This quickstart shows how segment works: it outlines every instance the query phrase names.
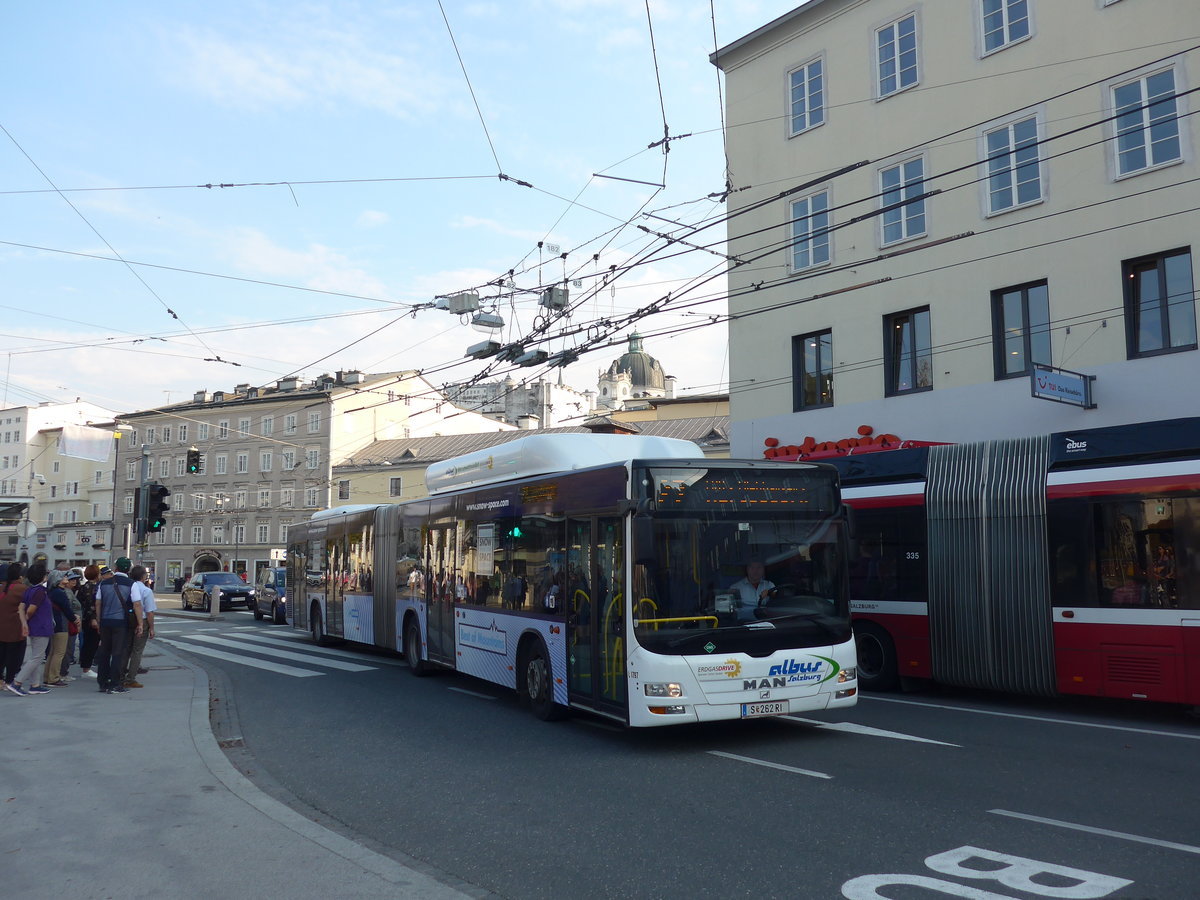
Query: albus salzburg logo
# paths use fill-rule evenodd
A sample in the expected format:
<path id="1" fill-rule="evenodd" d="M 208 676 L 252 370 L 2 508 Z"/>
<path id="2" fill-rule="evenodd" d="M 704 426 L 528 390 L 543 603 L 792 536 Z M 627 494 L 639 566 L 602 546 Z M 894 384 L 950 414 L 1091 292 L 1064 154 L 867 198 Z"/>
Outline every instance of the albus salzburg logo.
<path id="1" fill-rule="evenodd" d="M 801 660 L 792 659 L 771 667 L 768 673 L 768 677 L 743 680 L 743 690 L 755 690 L 765 688 L 780 688 L 798 684 L 822 683 L 836 676 L 841 669 L 837 661 L 831 658 L 817 656 L 815 659 Z"/>

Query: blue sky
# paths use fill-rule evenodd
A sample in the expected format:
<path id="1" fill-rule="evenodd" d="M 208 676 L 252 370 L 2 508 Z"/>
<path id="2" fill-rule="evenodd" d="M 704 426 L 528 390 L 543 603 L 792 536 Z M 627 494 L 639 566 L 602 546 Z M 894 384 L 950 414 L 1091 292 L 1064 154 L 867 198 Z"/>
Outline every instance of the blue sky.
<path id="1" fill-rule="evenodd" d="M 503 280 L 482 295 L 508 321 L 507 341 L 535 326 L 537 287 L 570 276 L 580 307 L 550 329 L 549 353 L 577 348 L 595 321 L 623 317 L 721 265 L 717 255 L 694 252 L 639 264 L 599 291 L 600 276 L 660 244 L 637 225 L 664 232 L 722 214 L 708 195 L 724 187 L 718 72 L 707 60 L 715 41 L 722 46 L 799 5 L 791 0 L 649 0 L 619 0 L 443 0 L 446 22 L 436 0 L 400 3 L 162 2 L 6 3 L 0 10 L 0 27 L 8 38 L 0 66 L 7 97 L 0 109 L 0 254 L 7 405 L 79 397 L 122 412 L 147 408 L 240 383 L 267 384 L 288 373 L 419 368 L 436 384 L 468 379 L 483 366 L 462 356 L 481 336 L 447 311 L 411 309 L 438 296 Z M 637 326 L 682 393 L 717 391 L 727 374 L 724 324 L 672 337 L 653 335 L 724 312 L 722 303 L 649 315 Z M 621 349 L 590 351 L 565 371 L 567 383 L 586 389 Z M 648 145 L 663 138 L 663 108 L 673 139 L 669 155 Z M 694 298 L 719 296 L 725 283 L 717 279 L 694 292 Z M 705 233 L 707 242 L 725 234 L 720 225 Z"/>

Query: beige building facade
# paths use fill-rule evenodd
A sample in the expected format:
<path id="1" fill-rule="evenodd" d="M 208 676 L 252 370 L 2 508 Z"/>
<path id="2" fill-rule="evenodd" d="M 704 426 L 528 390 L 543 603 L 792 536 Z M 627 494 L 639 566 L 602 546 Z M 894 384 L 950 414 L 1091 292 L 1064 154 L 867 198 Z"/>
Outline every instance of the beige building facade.
<path id="1" fill-rule="evenodd" d="M 870 431 L 916 440 L 962 442 L 1199 415 L 1195 245 L 1200 233 L 1195 89 L 1200 85 L 1200 51 L 1193 50 L 1197 4 L 1186 0 L 813 0 L 713 54 L 726 77 L 728 149 L 732 191 L 729 196 L 730 308 L 730 383 L 747 386 L 731 396 L 733 456 L 761 456 L 767 442 L 836 441 Z M 1069 371 L 1091 385 L 1094 409 L 1031 396 L 1040 365 Z"/>

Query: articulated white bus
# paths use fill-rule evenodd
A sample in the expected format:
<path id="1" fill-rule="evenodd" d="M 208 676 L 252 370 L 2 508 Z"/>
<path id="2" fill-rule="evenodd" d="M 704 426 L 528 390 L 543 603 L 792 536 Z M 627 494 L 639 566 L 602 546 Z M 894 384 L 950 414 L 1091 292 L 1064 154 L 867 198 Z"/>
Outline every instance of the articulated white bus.
<path id="1" fill-rule="evenodd" d="M 847 591 L 848 533 L 835 470 L 820 464 L 705 459 L 696 444 L 671 439 L 606 435 L 533 435 L 493 448 L 431 465 L 426 475 L 430 497 L 406 503 L 331 509 L 289 530 L 287 593 L 293 627 L 308 629 L 317 642 L 335 638 L 401 651 L 418 676 L 440 666 L 516 690 L 539 718 L 551 719 L 574 707 L 637 727 L 774 715 L 851 706 L 857 701 L 856 662 Z"/>

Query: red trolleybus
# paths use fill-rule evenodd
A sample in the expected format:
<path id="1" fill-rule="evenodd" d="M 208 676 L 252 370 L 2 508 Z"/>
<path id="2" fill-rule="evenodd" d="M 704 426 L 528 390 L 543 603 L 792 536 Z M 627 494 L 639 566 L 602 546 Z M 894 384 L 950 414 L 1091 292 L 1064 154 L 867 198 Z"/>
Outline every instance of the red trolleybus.
<path id="1" fill-rule="evenodd" d="M 1077 694 L 1200 705 L 1200 417 L 1026 438 L 868 453 L 831 460 L 842 474 L 843 497 L 856 511 L 859 558 L 851 562 L 850 585 L 862 688 L 893 689 L 902 677 L 930 678 L 948 684 L 1044 695 Z"/>
<path id="2" fill-rule="evenodd" d="M 705 459 L 690 441 L 607 435 L 535 435 L 431 466 L 426 475 L 431 497 L 402 504 L 328 510 L 289 530 L 288 595 L 295 627 L 307 628 L 318 642 L 330 636 L 402 651 L 414 673 L 446 667 L 516 690 L 540 718 L 552 718 L 569 707 L 587 710 L 637 727 L 850 707 L 857 701 L 855 654 L 846 584 L 848 537 L 835 469 L 822 465 Z M 752 592 L 753 605 L 738 584 L 751 564 L 761 564 L 772 587 Z"/>

